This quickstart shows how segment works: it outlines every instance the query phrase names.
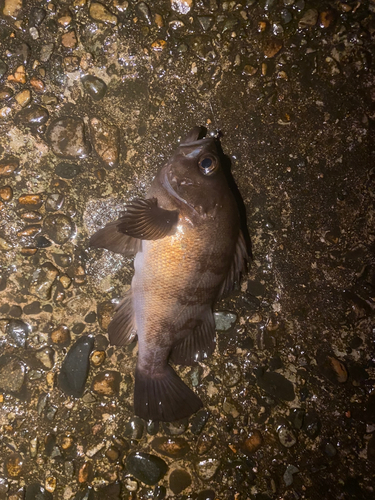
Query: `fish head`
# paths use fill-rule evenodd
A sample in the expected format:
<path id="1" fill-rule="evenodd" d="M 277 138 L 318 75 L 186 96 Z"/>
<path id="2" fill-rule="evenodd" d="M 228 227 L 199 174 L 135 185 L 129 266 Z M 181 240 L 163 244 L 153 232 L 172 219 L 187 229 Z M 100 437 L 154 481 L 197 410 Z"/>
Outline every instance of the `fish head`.
<path id="1" fill-rule="evenodd" d="M 180 144 L 167 164 L 161 169 L 159 179 L 165 189 L 178 201 L 201 217 L 214 216 L 222 198 L 229 189 L 223 166 L 223 157 L 219 143 L 219 138 L 206 136 L 207 130 L 203 127 L 194 127 Z"/>

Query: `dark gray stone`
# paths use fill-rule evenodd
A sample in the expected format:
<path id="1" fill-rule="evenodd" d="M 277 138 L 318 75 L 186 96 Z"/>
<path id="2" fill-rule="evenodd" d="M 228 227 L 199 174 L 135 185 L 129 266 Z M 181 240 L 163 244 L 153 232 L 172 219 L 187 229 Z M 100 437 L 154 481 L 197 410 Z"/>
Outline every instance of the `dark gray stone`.
<path id="1" fill-rule="evenodd" d="M 98 101 L 102 99 L 106 93 L 107 87 L 104 81 L 97 77 L 91 75 L 87 75 L 81 79 L 82 84 L 85 91 L 87 93 L 91 96 L 93 100 Z"/>
<path id="2" fill-rule="evenodd" d="M 126 466 L 128 471 L 137 479 L 148 485 L 153 485 L 158 483 L 166 473 L 168 469 L 167 464 L 160 458 L 152 454 L 137 452 L 131 452 L 126 459 Z"/>
<path id="3" fill-rule="evenodd" d="M 89 358 L 94 346 L 94 337 L 83 336 L 75 342 L 67 354 L 62 364 L 61 370 L 58 377 L 59 386 L 65 394 L 78 398 L 82 397 L 89 371 Z"/>

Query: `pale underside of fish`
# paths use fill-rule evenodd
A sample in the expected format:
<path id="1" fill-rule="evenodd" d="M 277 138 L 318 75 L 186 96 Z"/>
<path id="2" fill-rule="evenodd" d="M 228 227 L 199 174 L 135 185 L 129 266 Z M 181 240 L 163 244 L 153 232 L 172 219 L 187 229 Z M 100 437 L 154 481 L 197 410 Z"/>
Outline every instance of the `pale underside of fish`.
<path id="1" fill-rule="evenodd" d="M 241 229 L 237 203 L 231 190 L 220 157 L 217 139 L 202 137 L 204 128 L 195 127 L 181 144 L 167 164 L 159 170 L 145 198 L 135 200 L 125 207 L 125 212 L 118 220 L 110 223 L 91 237 L 90 244 L 98 248 L 104 248 L 126 255 L 136 254 L 134 263 L 135 271 L 130 290 L 119 304 L 108 330 L 111 345 L 125 345 L 138 337 L 139 347 L 135 377 L 134 404 L 135 414 L 147 420 L 174 421 L 195 413 L 202 405 L 200 398 L 180 379 L 169 363 L 190 365 L 207 358 L 215 351 L 216 341 L 213 307 L 223 294 L 231 290 L 246 269 L 248 253 Z"/>

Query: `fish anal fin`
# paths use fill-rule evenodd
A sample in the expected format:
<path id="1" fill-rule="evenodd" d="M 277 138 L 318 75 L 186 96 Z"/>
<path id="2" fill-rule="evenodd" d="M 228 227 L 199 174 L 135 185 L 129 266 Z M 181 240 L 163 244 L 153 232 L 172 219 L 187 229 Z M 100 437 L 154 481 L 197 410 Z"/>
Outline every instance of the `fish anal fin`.
<path id="1" fill-rule="evenodd" d="M 118 222 L 118 231 L 131 237 L 143 240 L 154 240 L 163 238 L 168 235 L 173 233 L 178 220 L 178 212 L 164 209 L 157 206 L 157 201 L 155 197 L 148 199 L 139 199 L 135 200 L 129 205 L 125 207 L 125 211 L 122 215 Z"/>
<path id="2" fill-rule="evenodd" d="M 119 219 L 108 224 L 103 228 L 99 230 L 91 236 L 89 243 L 90 246 L 97 248 L 103 248 L 128 256 L 136 254 L 137 252 L 141 250 L 142 242 L 140 239 L 133 238 L 118 231 Z"/>
<path id="3" fill-rule="evenodd" d="M 240 281 L 242 275 L 246 274 L 248 265 L 250 259 L 246 243 L 242 231 L 240 230 L 236 245 L 234 254 L 232 262 L 230 268 L 226 277 L 222 285 L 219 293 L 217 299 L 218 300 L 225 295 L 234 289 L 236 283 Z"/>
<path id="4" fill-rule="evenodd" d="M 203 406 L 199 397 L 183 382 L 169 365 L 166 365 L 165 370 L 160 374 L 155 374 L 145 373 L 137 367 L 135 374 L 134 405 L 134 410 L 136 415 L 146 420 L 169 422 L 188 417 L 199 410 Z"/>
<path id="5" fill-rule="evenodd" d="M 202 361 L 208 357 L 214 352 L 216 345 L 216 339 L 214 318 L 211 309 L 205 315 L 201 323 L 196 326 L 190 335 L 189 335 L 179 342 L 172 350 L 170 355 L 170 359 L 173 363 L 181 365 L 191 365 L 198 361 Z"/>
<path id="6" fill-rule="evenodd" d="M 122 300 L 118 305 L 114 316 L 108 327 L 108 333 L 111 346 L 112 345 L 122 346 L 127 345 L 133 341 L 136 335 L 136 329 L 134 319 L 134 315 L 132 299 L 132 291 L 130 287 Z"/>

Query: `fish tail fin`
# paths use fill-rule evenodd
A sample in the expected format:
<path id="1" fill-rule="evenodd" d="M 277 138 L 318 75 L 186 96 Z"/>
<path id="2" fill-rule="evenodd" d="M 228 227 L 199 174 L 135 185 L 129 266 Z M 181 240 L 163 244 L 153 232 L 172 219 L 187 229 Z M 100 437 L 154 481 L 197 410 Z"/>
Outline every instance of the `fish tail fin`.
<path id="1" fill-rule="evenodd" d="M 165 371 L 161 374 L 150 376 L 137 367 L 135 374 L 134 407 L 135 414 L 145 420 L 162 421 L 166 422 L 178 420 L 189 416 L 196 412 L 202 407 L 202 403 L 199 397 L 182 381 L 171 367 L 167 365 Z"/>

